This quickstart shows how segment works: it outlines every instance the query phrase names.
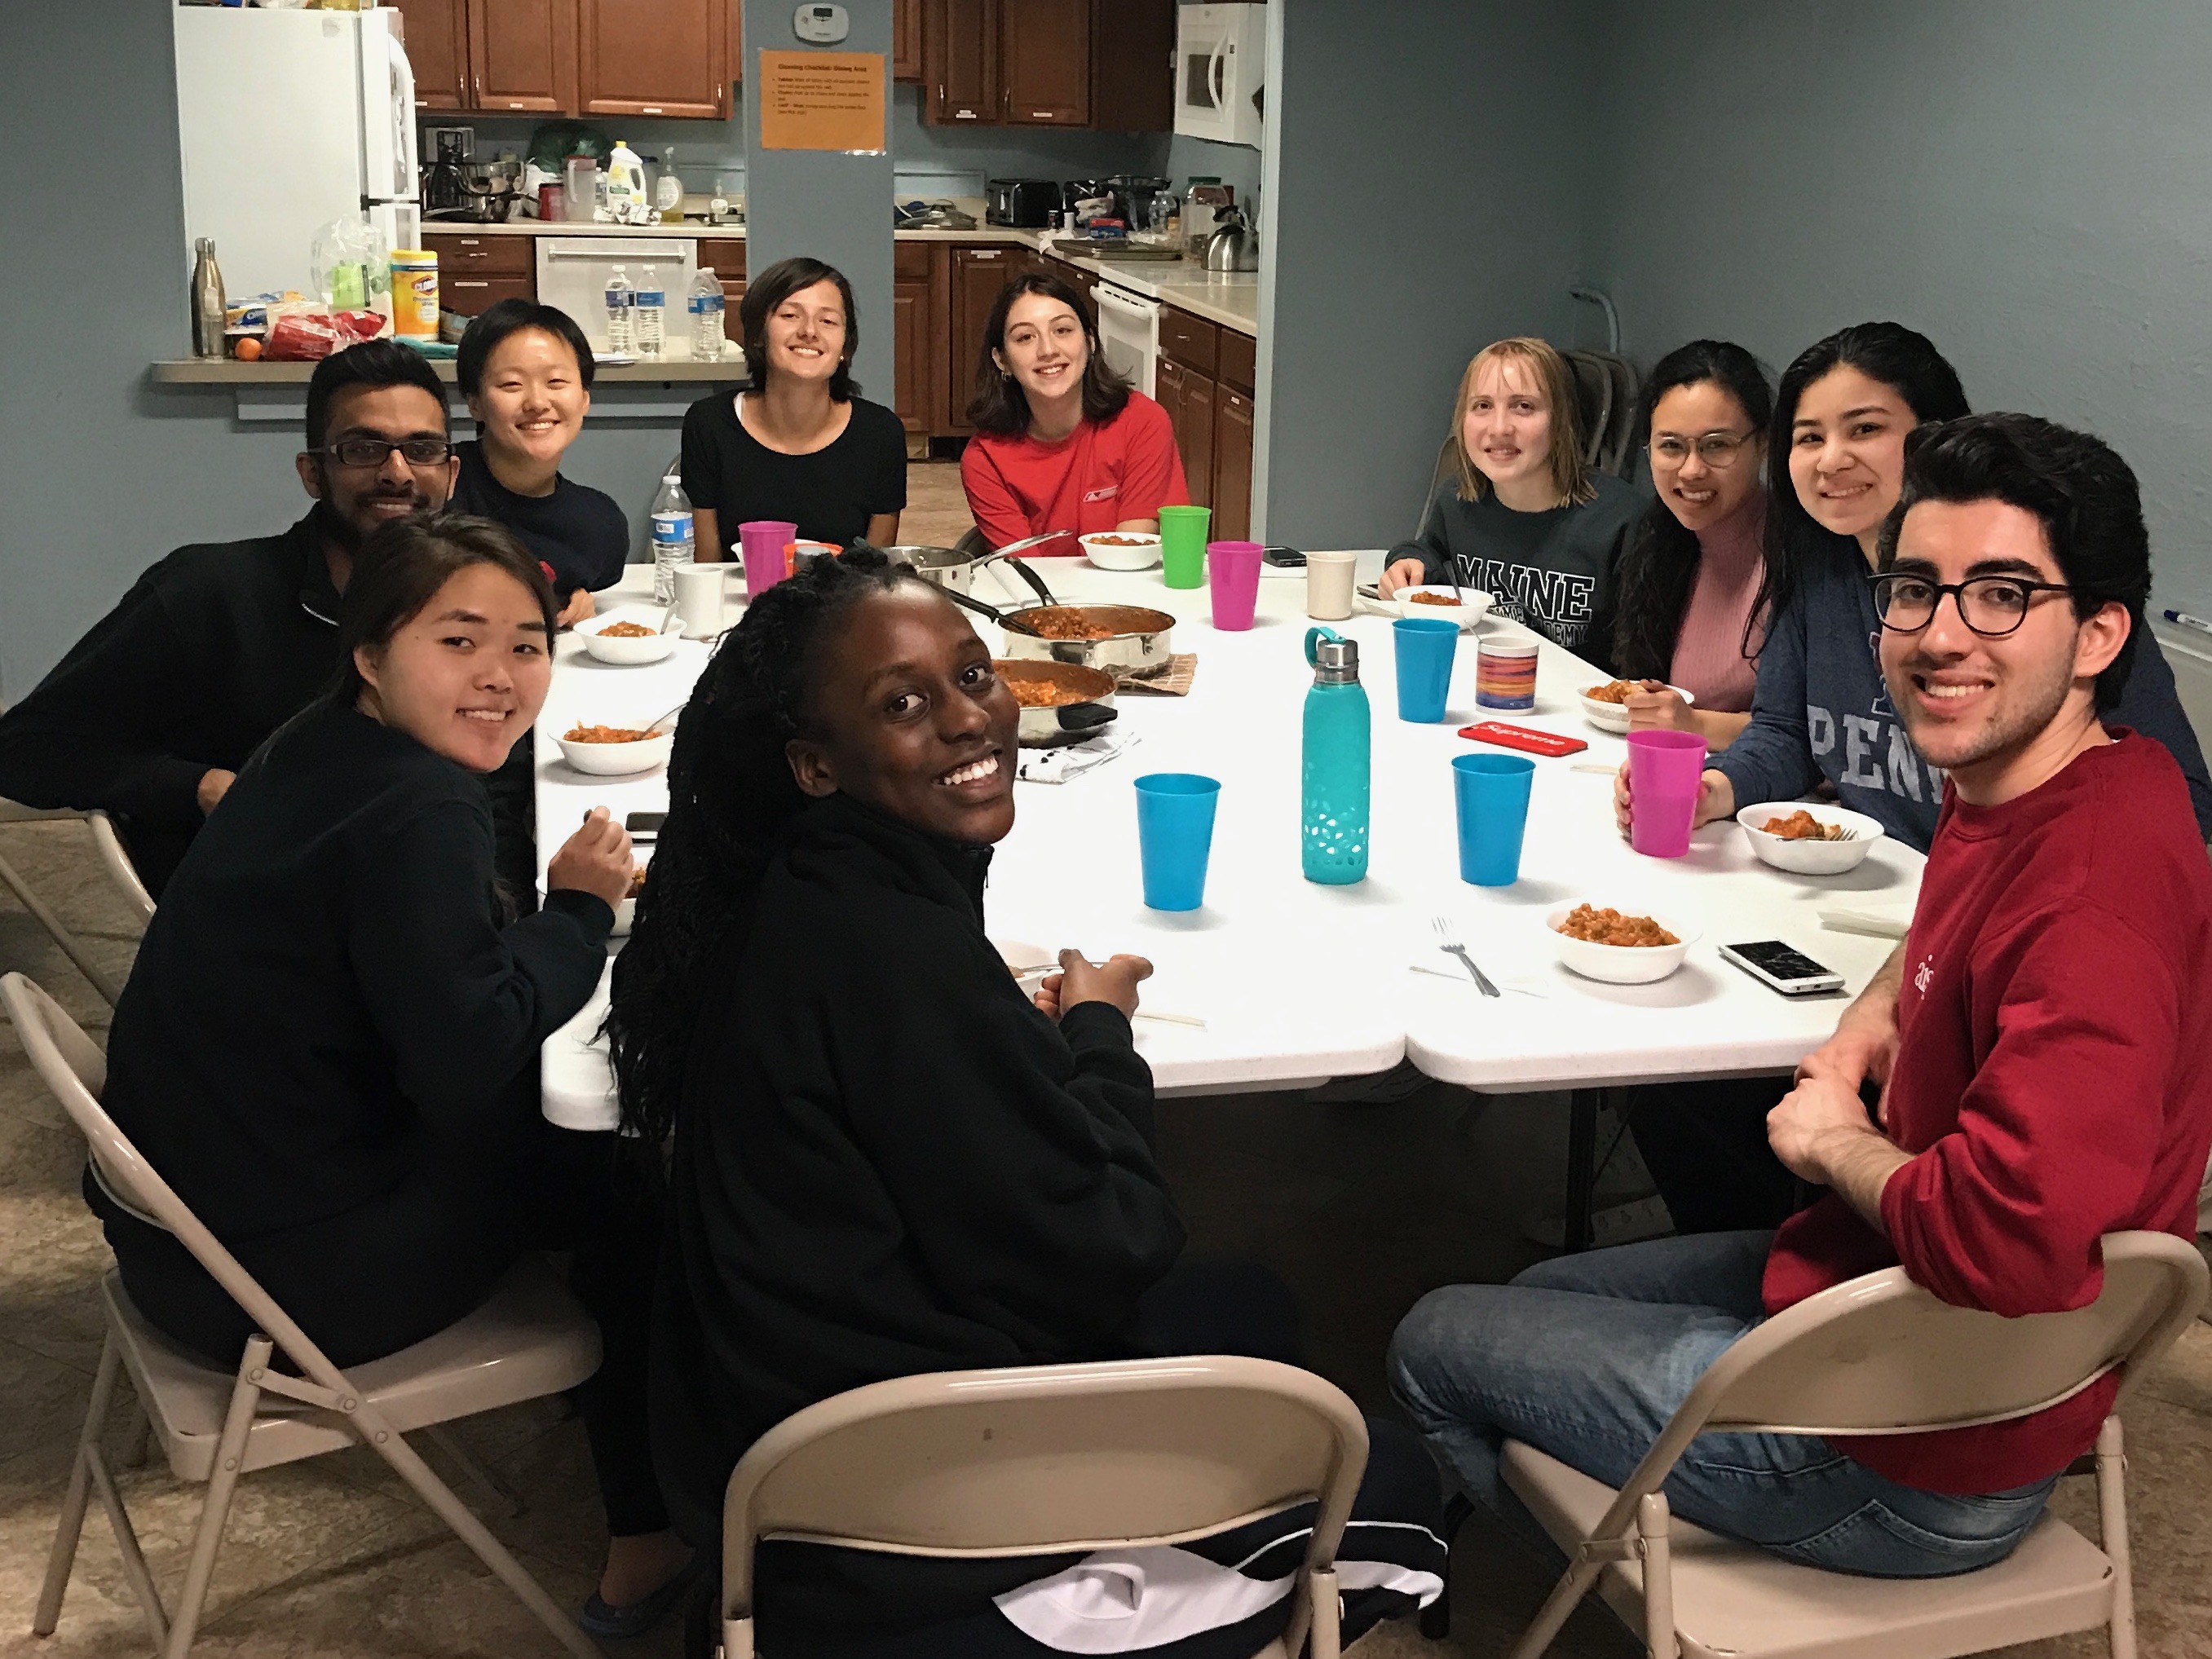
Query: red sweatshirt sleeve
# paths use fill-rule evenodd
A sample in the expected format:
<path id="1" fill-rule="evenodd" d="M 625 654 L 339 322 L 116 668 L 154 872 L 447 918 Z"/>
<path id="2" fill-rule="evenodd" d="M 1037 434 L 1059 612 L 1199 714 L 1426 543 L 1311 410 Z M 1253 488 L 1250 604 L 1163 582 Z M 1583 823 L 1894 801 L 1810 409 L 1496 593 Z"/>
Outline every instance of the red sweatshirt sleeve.
<path id="1" fill-rule="evenodd" d="M 1974 964 L 1976 981 L 1993 988 L 1995 1045 L 1979 1061 L 1960 1105 L 1957 1127 L 1893 1174 L 1882 1191 L 1882 1216 L 1899 1258 L 1913 1280 L 1948 1302 L 2011 1316 L 2081 1308 L 2101 1290 L 2100 1234 L 2142 1224 L 2145 1188 L 2159 1146 L 2180 1030 L 2181 997 L 2170 967 L 2154 943 L 2105 909 L 2087 906 L 2032 917 Z"/>
<path id="2" fill-rule="evenodd" d="M 967 443 L 961 461 L 962 482 L 974 520 L 992 547 L 1000 547 L 1036 533 L 998 464 L 991 439 L 980 434 Z"/>
<path id="3" fill-rule="evenodd" d="M 1159 404 L 1133 392 L 1124 418 L 1129 423 L 1116 522 L 1157 518 L 1160 506 L 1188 504 L 1188 485 L 1170 417 Z"/>

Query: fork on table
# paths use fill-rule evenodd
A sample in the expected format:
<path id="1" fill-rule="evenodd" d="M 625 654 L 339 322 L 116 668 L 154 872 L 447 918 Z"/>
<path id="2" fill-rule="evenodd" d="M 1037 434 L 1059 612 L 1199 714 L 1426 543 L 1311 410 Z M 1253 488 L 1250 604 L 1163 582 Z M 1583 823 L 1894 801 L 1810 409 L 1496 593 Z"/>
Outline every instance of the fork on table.
<path id="1" fill-rule="evenodd" d="M 1457 930 L 1447 916 L 1439 915 L 1433 919 L 1432 926 L 1440 941 L 1440 950 L 1455 957 L 1465 967 L 1484 995 L 1498 999 L 1501 994 L 1498 988 L 1473 961 L 1462 944 L 1456 941 Z"/>

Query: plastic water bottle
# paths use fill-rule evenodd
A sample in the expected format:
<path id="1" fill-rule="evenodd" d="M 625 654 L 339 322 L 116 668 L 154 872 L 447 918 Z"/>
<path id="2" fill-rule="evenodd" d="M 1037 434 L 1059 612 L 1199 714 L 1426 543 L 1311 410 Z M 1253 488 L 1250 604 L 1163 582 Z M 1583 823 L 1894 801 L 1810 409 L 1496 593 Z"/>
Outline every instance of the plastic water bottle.
<path id="1" fill-rule="evenodd" d="M 725 331 L 726 298 L 717 271 L 709 267 L 700 267 L 688 291 L 687 304 L 691 335 L 691 356 L 697 361 L 719 361 L 725 354 L 726 337 Z"/>
<path id="2" fill-rule="evenodd" d="M 1358 645 L 1327 628 L 1309 629 L 1304 651 L 1316 674 L 1304 708 L 1302 783 L 1302 871 L 1307 880 L 1329 884 L 1349 884 L 1364 878 L 1369 860 L 1371 751 L 1371 723 L 1369 701 L 1358 678 Z"/>
<path id="3" fill-rule="evenodd" d="M 681 485 L 678 473 L 665 474 L 651 508 L 655 601 L 663 605 L 672 603 L 675 598 L 674 570 L 693 562 L 696 548 L 692 507 Z"/>
<path id="4" fill-rule="evenodd" d="M 632 317 L 634 303 L 634 294 L 624 267 L 616 266 L 604 292 L 607 315 L 607 349 L 610 353 L 627 353 L 633 349 Z"/>
<path id="5" fill-rule="evenodd" d="M 658 357 L 663 355 L 665 343 L 665 292 L 653 265 L 642 266 L 642 274 L 634 297 L 632 335 L 634 350 L 641 356 Z"/>

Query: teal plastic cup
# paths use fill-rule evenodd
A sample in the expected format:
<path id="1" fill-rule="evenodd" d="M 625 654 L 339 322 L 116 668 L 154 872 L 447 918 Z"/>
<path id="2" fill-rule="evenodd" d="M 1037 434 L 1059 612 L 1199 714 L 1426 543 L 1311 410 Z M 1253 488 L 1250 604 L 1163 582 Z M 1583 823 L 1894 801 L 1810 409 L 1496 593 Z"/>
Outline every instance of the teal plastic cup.
<path id="1" fill-rule="evenodd" d="M 1393 625 L 1399 718 L 1406 721 L 1433 723 L 1444 720 L 1460 625 L 1456 620 L 1413 617 L 1398 619 Z"/>
<path id="2" fill-rule="evenodd" d="M 1193 911 L 1202 904 L 1220 783 L 1200 775 L 1170 773 L 1143 775 L 1135 780 L 1144 902 L 1149 908 L 1166 911 Z"/>
<path id="3" fill-rule="evenodd" d="M 1534 760 L 1525 757 L 1481 753 L 1455 756 L 1452 761 L 1457 819 L 1458 856 L 1461 878 L 1468 884 L 1493 887 L 1510 885 L 1517 879 L 1534 768 Z"/>

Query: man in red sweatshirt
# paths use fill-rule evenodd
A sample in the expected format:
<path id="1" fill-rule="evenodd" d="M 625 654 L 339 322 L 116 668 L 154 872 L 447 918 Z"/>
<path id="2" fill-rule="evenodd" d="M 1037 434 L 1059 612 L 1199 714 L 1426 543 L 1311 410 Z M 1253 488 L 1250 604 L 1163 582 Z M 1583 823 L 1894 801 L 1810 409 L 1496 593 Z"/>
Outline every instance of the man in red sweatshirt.
<path id="1" fill-rule="evenodd" d="M 1885 528 L 1875 588 L 1884 680 L 1916 748 L 1949 778 L 1910 935 L 1769 1117 L 1771 1144 L 1790 1170 L 1829 1191 L 1776 1231 L 1668 1239 L 1545 1263 L 1504 1287 L 1459 1286 L 1431 1293 L 1403 1321 L 1392 1346 L 1392 1384 L 1443 1463 L 1516 1532 L 1543 1537 L 1497 1474 L 1502 1439 L 1519 1437 L 1609 1483 L 1621 1483 L 1712 1358 L 1761 1319 L 1833 1284 L 1894 1263 L 1944 1301 L 2013 1316 L 2079 1308 L 2101 1290 L 2100 1235 L 2135 1228 L 2192 1237 L 2212 1116 L 2212 879 L 2180 772 L 2161 746 L 2100 721 L 2125 683 L 2150 585 L 2147 538 L 2134 475 L 2100 441 L 2024 416 L 1984 415 L 1923 427 L 1908 438 L 1903 495 Z M 2092 1443 L 2118 1382 L 2112 1376 L 2057 1406 L 2012 1422 L 1920 1435 L 1849 1438 L 1715 1433 L 1695 1440 L 1665 1488 L 1678 1514 L 1811 1565 L 1884 1576 L 1938 1576 L 2002 1559 L 2039 1516 L 2058 1473 Z"/>

